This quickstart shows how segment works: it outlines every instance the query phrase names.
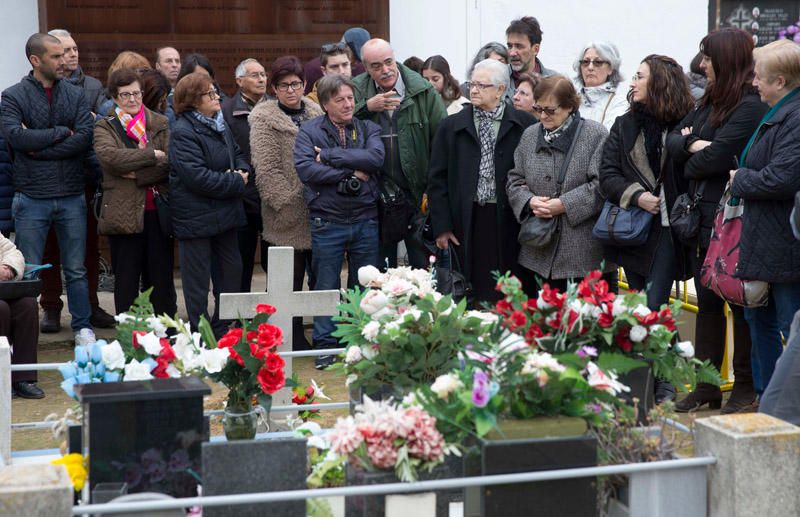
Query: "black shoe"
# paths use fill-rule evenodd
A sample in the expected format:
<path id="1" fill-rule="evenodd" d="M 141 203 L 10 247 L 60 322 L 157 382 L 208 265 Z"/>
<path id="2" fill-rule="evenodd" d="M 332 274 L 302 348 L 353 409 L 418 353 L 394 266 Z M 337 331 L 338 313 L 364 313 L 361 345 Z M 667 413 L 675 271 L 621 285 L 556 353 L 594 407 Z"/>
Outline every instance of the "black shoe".
<path id="1" fill-rule="evenodd" d="M 332 355 L 322 355 L 315 358 L 315 368 L 318 370 L 324 370 L 336 362 L 336 356 Z"/>
<path id="2" fill-rule="evenodd" d="M 734 384 L 733 388 L 727 402 L 720 412 L 722 414 L 746 413 L 758 411 L 758 405 L 756 393 L 753 387 L 752 383 L 746 383 L 740 382 Z"/>
<path id="3" fill-rule="evenodd" d="M 19 397 L 29 399 L 40 399 L 45 397 L 44 392 L 37 386 L 36 382 L 23 381 L 13 384 L 13 390 Z"/>
<path id="4" fill-rule="evenodd" d="M 92 313 L 90 318 L 90 322 L 94 328 L 115 328 L 116 324 L 116 321 L 113 316 L 109 314 L 100 307 L 99 306 L 92 309 Z"/>
<path id="5" fill-rule="evenodd" d="M 676 391 L 674 386 L 668 382 L 656 377 L 654 384 L 654 401 L 657 406 L 664 402 L 676 400 Z"/>
<path id="6" fill-rule="evenodd" d="M 61 312 L 60 310 L 52 309 L 44 309 L 44 315 L 40 323 L 40 331 L 43 333 L 56 333 L 60 332 L 61 328 L 60 318 Z"/>

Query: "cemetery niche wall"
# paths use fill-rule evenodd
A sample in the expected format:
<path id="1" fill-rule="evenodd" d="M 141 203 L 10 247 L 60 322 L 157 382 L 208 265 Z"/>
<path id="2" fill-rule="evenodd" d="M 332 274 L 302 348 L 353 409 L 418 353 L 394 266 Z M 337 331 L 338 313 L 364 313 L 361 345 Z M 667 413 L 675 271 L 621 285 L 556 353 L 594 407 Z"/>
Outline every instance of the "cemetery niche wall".
<path id="1" fill-rule="evenodd" d="M 800 16 L 800 3 L 796 0 L 710 0 L 709 5 L 709 31 L 725 27 L 732 27 L 742 29 L 753 35 L 756 46 L 763 46 L 778 39 L 778 32 L 797 21 Z"/>
<path id="2" fill-rule="evenodd" d="M 39 0 L 40 31 L 45 32 L 54 28 L 63 28 L 70 31 L 79 45 L 81 66 L 86 73 L 106 83 L 108 66 L 120 51 L 129 50 L 139 52 L 152 62 L 158 47 L 174 46 L 184 57 L 190 53 L 201 53 L 207 56 L 215 69 L 216 79 L 227 93 L 235 92 L 234 69 L 246 57 L 256 58 L 266 65 L 281 55 L 295 55 L 304 62 L 319 55 L 321 44 L 338 41 L 349 27 L 364 27 L 375 37 L 389 38 L 389 0 L 302 0 L 125 0 Z"/>

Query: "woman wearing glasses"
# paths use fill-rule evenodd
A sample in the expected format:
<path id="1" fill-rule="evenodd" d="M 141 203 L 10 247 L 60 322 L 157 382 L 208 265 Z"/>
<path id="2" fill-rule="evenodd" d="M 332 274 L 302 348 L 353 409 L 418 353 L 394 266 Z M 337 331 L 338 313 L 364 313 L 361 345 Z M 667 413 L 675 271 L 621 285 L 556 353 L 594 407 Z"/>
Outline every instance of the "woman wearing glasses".
<path id="1" fill-rule="evenodd" d="M 581 97 L 580 113 L 583 118 L 599 122 L 610 130 L 617 117 L 625 113 L 629 107 L 627 96 L 628 85 L 623 81 L 620 71 L 621 61 L 617 47 L 611 43 L 603 41 L 597 41 L 586 44 L 576 59 L 572 68 L 578 73 L 574 80 L 575 86 Z"/>
<path id="2" fill-rule="evenodd" d="M 531 218 L 556 219 L 557 230 L 551 241 L 538 246 L 523 244 L 519 256 L 520 264 L 535 273 L 539 279 L 564 292 L 569 279 L 581 278 L 589 271 L 599 268 L 602 261 L 602 248 L 590 235 L 596 218 L 601 208 L 601 202 L 597 192 L 599 166 L 603 143 L 609 132 L 598 122 L 582 119 L 579 112 L 580 99 L 571 81 L 561 74 L 541 79 L 533 92 L 537 102 L 532 108 L 539 114 L 540 122 L 526 130 L 514 155 L 514 167 L 509 173 L 507 191 L 511 207 L 516 218 L 522 223 Z M 605 265 L 605 277 L 616 290 L 616 265 L 607 261 Z M 525 288 L 531 297 L 536 297 L 537 283 L 532 283 Z M 571 148 L 573 156 L 566 161 Z M 563 182 L 559 186 L 559 179 L 563 173 Z"/>
<path id="3" fill-rule="evenodd" d="M 463 273 L 472 284 L 475 302 L 498 300 L 499 295 L 494 288 L 496 283 L 491 272 L 496 271 L 503 273 L 510 270 L 522 278 L 524 270 L 517 265 L 519 225 L 515 219 L 505 189 L 508 172 L 514 164 L 514 151 L 525 129 L 537 121 L 532 115 L 517 110 L 504 98 L 509 82 L 508 66 L 490 58 L 475 64 L 469 85 L 471 105 L 442 121 L 435 137 L 429 171 L 428 195 L 432 226 L 438 249 L 450 249 L 457 257 Z"/>
<path id="4" fill-rule="evenodd" d="M 214 275 L 215 293 L 237 292 L 240 286 L 242 265 L 236 229 L 246 223 L 242 199 L 249 176 L 250 168 L 225 123 L 220 107 L 219 95 L 209 74 L 194 72 L 180 79 L 175 87 L 174 106 L 177 117 L 172 129 L 169 157 L 171 168 L 169 179 L 170 198 L 174 235 L 179 241 L 180 263 L 186 307 L 191 325 L 195 329 L 202 314 L 208 319 L 207 302 L 212 259 L 218 266 L 219 275 Z M 226 330 L 226 325 L 218 318 L 219 300 L 217 295 L 214 315 L 210 320 L 216 336 L 220 337 Z"/>
<path id="5" fill-rule="evenodd" d="M 294 164 L 293 151 L 299 128 L 306 121 L 324 114 L 319 105 L 303 95 L 305 84 L 303 66 L 296 57 L 289 56 L 276 59 L 269 74 L 271 86 L 277 99 L 259 103 L 249 115 L 252 164 L 255 172 L 255 181 L 260 195 L 263 226 L 263 239 L 274 246 L 291 246 L 295 250 L 294 273 L 294 290 L 301 291 L 305 272 L 311 273 L 311 236 L 308 210 L 303 197 L 303 185 L 298 176 Z M 308 349 L 309 345 L 305 339 L 301 317 L 296 317 L 293 322 L 294 349 Z"/>
<path id="6" fill-rule="evenodd" d="M 111 74 L 107 90 L 116 104 L 110 115 L 97 122 L 94 135 L 94 150 L 103 171 L 103 202 L 98 221 L 98 233 L 108 236 L 115 279 L 114 291 L 115 309 L 118 314 L 127 311 L 139 293 L 140 286 L 153 289 L 150 299 L 157 314 L 174 314 L 176 310 L 176 296 L 173 280 L 173 237 L 163 232 L 159 223 L 154 198 L 158 195 L 166 195 L 169 165 L 167 159 L 169 131 L 167 118 L 144 106 L 140 75 L 130 68 L 123 68 Z"/>

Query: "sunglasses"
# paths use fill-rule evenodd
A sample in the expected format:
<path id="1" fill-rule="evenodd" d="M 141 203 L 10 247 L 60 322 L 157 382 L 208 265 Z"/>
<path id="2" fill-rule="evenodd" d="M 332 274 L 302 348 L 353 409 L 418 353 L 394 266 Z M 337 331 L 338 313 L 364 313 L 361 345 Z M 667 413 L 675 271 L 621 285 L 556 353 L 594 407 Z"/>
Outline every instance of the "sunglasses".
<path id="1" fill-rule="evenodd" d="M 609 64 L 609 61 L 604 60 L 600 59 L 583 59 L 579 61 L 579 62 L 581 66 L 586 67 L 592 65 L 596 67 L 600 67 L 604 65 Z"/>
<path id="2" fill-rule="evenodd" d="M 559 108 L 560 107 L 552 108 L 542 107 L 538 105 L 534 105 L 533 107 L 532 105 L 532 110 L 536 113 L 541 115 L 543 113 L 547 114 L 548 116 L 552 116 L 556 113 Z"/>
<path id="3" fill-rule="evenodd" d="M 334 51 L 343 51 L 347 49 L 347 43 L 340 42 L 336 43 L 325 44 L 321 46 L 321 53 L 330 53 Z"/>

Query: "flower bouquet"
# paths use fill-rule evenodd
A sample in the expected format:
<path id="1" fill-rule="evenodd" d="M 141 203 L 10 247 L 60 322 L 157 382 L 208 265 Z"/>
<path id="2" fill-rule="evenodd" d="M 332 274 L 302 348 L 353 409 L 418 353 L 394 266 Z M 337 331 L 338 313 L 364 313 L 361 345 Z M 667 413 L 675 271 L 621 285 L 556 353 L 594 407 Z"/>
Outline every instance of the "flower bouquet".
<path id="1" fill-rule="evenodd" d="M 777 39 L 788 39 L 800 44 L 800 20 L 797 21 L 780 30 L 777 35 Z"/>
<path id="2" fill-rule="evenodd" d="M 652 312 L 646 305 L 646 293 L 636 292 L 618 296 L 609 291 L 600 271 L 592 271 L 580 283 L 569 283 L 566 292 L 562 293 L 545 283 L 536 298 L 529 299 L 522 290 L 519 280 L 507 274 L 499 279 L 497 288 L 505 297 L 495 305 L 495 311 L 501 319 L 501 324 L 510 331 L 523 337 L 527 343 L 542 351 L 554 354 L 575 353 L 587 347 L 598 352 L 597 363 L 601 370 L 623 373 L 651 362 L 655 375 L 671 383 L 683 391 L 694 388 L 697 382 L 719 385 L 721 381 L 719 373 L 709 361 L 700 361 L 694 357 L 694 350 L 691 342 L 675 342 L 677 331 L 674 315 L 680 311 L 680 301 Z"/>
<path id="3" fill-rule="evenodd" d="M 459 352 L 465 339 L 480 335 L 482 321 L 475 318 L 464 318 L 466 302 L 455 304 L 450 297 L 435 292 L 431 273 L 425 270 L 401 267 L 382 273 L 372 266 L 359 269 L 359 282 L 366 290 L 356 288 L 348 291 L 340 308 L 342 315 L 334 318 L 339 324 L 333 336 L 340 338 L 346 347 L 343 369 L 348 374 L 347 383 L 370 394 L 380 393 L 385 385 L 390 385 L 396 393 L 407 392 L 420 383 L 430 383 L 439 375 L 457 366 Z"/>

